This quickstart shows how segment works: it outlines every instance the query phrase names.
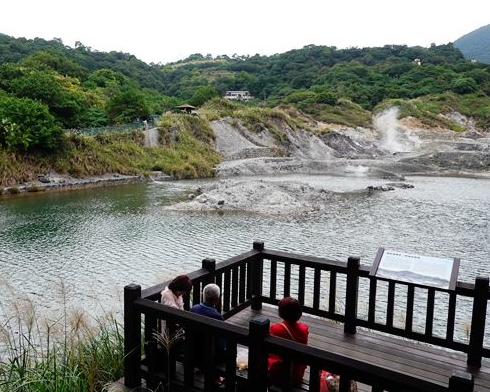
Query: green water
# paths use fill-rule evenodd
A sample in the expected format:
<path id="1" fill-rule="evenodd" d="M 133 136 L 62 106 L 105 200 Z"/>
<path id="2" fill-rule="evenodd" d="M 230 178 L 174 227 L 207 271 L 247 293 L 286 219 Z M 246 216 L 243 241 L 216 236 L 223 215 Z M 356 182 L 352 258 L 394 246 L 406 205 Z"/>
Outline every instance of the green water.
<path id="1" fill-rule="evenodd" d="M 336 199 L 324 214 L 307 217 L 270 216 L 247 213 L 189 213 L 164 210 L 162 206 L 182 197 L 187 189 L 195 188 L 204 181 L 197 181 L 142 184 L 55 193 L 48 193 L 0 199 L 0 272 L 3 288 L 3 301 L 24 296 L 40 305 L 44 311 L 56 313 L 66 306 L 95 313 L 110 309 L 120 312 L 123 286 L 133 282 L 146 287 L 181 273 L 199 269 L 202 258 L 211 257 L 219 261 L 250 249 L 254 240 L 264 240 L 267 247 L 341 260 L 351 255 L 359 255 L 363 264 L 370 265 L 379 246 L 410 253 L 462 258 L 460 280 L 472 281 L 476 275 L 490 276 L 490 181 L 481 179 L 414 177 L 408 180 L 416 187 L 412 189 L 398 189 L 369 196 L 348 194 Z M 369 180 L 352 177 L 306 176 L 292 176 L 288 178 L 343 192 L 365 187 Z"/>

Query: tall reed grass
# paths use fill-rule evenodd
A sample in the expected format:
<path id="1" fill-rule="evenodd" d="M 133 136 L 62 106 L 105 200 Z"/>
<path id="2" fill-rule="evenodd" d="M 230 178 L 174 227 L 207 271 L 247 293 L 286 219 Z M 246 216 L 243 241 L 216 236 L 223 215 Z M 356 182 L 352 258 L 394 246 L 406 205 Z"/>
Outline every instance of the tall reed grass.
<path id="1" fill-rule="evenodd" d="M 79 312 L 68 312 L 65 300 L 62 313 L 55 319 L 46 319 L 37 313 L 36 305 L 26 297 L 18 297 L 8 303 L 2 300 L 0 304 L 0 392 L 95 392 L 107 390 L 110 383 L 122 377 L 124 352 L 123 329 L 112 313 L 91 319 L 87 314 Z"/>

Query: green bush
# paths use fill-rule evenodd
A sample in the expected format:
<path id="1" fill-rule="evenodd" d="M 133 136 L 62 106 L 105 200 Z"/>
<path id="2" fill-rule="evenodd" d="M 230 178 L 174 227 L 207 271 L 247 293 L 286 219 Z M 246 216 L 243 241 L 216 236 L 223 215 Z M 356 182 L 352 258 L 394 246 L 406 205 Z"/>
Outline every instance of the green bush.
<path id="1" fill-rule="evenodd" d="M 468 94 L 477 91 L 478 87 L 478 86 L 475 80 L 471 78 L 467 78 L 462 77 L 455 79 L 451 82 L 451 86 L 450 86 L 452 91 L 458 94 Z"/>
<path id="2" fill-rule="evenodd" d="M 194 92 L 192 96 L 189 101 L 191 105 L 198 106 L 200 106 L 206 102 L 210 100 L 219 96 L 218 93 L 215 88 L 208 86 L 199 86 Z"/>
<path id="3" fill-rule="evenodd" d="M 61 141 L 62 129 L 56 122 L 54 117 L 50 114 L 46 105 L 36 101 L 26 98 L 19 98 L 7 96 L 0 96 L 0 146 L 12 151 L 26 151 L 35 149 L 48 150 L 52 150 L 58 147 Z"/>

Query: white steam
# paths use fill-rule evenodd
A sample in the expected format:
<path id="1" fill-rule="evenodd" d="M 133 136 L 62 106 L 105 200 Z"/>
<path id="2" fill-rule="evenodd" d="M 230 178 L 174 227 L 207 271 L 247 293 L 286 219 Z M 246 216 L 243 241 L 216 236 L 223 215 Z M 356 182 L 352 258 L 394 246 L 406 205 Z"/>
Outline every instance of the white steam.
<path id="1" fill-rule="evenodd" d="M 419 140 L 417 136 L 412 134 L 409 130 L 399 126 L 398 121 L 399 109 L 396 107 L 392 107 L 385 110 L 376 116 L 373 123 L 375 129 L 380 133 L 381 137 L 379 147 L 392 153 L 403 152 L 410 152 L 419 144 Z"/>
<path id="2" fill-rule="evenodd" d="M 345 169 L 345 173 L 348 173 L 353 174 L 357 176 L 365 176 L 367 175 L 369 171 L 369 167 L 364 166 L 360 165 L 355 166 L 351 165 L 347 165 Z"/>

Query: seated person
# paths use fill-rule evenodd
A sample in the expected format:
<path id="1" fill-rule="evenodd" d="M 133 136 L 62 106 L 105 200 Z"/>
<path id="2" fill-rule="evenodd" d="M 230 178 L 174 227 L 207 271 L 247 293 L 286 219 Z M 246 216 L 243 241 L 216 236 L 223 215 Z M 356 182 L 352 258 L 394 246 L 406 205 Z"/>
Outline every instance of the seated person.
<path id="1" fill-rule="evenodd" d="M 190 279 L 187 275 L 177 275 L 161 293 L 161 303 L 168 306 L 182 310 L 184 310 L 184 306 L 183 295 L 189 293 L 192 288 L 192 283 Z M 167 324 L 165 320 L 162 320 L 161 326 L 161 330 L 164 331 L 168 328 L 168 334 L 173 334 L 179 330 L 182 335 L 184 331 L 179 328 L 178 324 Z"/>
<path id="2" fill-rule="evenodd" d="M 220 293 L 220 289 L 218 285 L 214 284 L 209 284 L 204 287 L 202 297 L 202 302 L 193 306 L 191 312 L 219 320 L 224 321 L 224 317 L 218 311 L 215 306 L 219 303 Z M 196 366 L 201 367 L 205 357 L 203 344 L 205 342 L 196 339 L 195 346 L 195 350 Z M 216 340 L 216 361 L 224 361 L 226 346 L 225 338 L 219 337 Z"/>
<path id="3" fill-rule="evenodd" d="M 278 302 L 278 308 L 279 316 L 284 320 L 280 323 L 271 325 L 270 330 L 270 334 L 279 337 L 305 344 L 308 342 L 308 327 L 305 323 L 298 322 L 302 314 L 302 306 L 296 298 L 286 297 Z M 283 386 L 285 371 L 282 357 L 273 353 L 269 353 L 268 364 L 269 378 L 271 383 L 278 386 Z M 297 363 L 293 363 L 292 376 L 292 380 L 293 384 L 300 383 L 303 378 L 306 367 L 306 364 Z"/>
<path id="4" fill-rule="evenodd" d="M 165 305 L 173 307 L 179 309 L 184 310 L 183 295 L 190 292 L 192 288 L 192 283 L 190 279 L 187 275 L 179 275 L 172 280 L 169 284 L 161 293 L 161 303 Z"/>

